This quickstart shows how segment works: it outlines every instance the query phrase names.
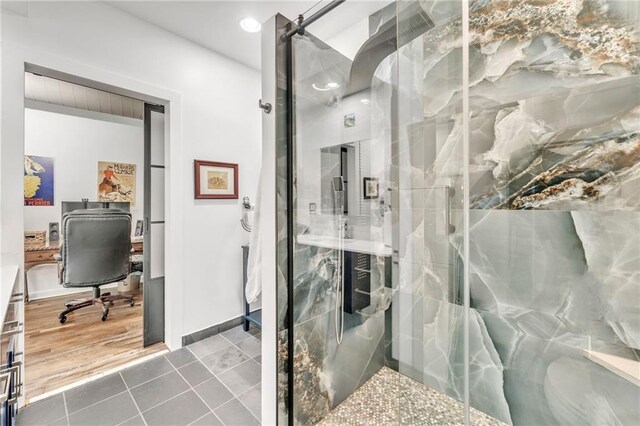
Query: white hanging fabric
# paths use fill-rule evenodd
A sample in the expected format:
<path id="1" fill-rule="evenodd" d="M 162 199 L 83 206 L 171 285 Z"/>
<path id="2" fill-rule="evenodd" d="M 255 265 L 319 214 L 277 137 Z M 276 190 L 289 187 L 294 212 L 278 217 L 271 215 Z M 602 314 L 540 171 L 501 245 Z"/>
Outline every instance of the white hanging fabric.
<path id="1" fill-rule="evenodd" d="M 247 270 L 247 284 L 245 290 L 245 295 L 247 303 L 252 303 L 256 301 L 262 290 L 262 261 L 261 238 L 261 229 L 264 228 L 262 223 L 263 217 L 261 214 L 261 202 L 265 188 L 262 177 L 262 170 L 261 168 L 255 208 L 252 219 L 252 229 L 250 236 L 249 252 Z"/>

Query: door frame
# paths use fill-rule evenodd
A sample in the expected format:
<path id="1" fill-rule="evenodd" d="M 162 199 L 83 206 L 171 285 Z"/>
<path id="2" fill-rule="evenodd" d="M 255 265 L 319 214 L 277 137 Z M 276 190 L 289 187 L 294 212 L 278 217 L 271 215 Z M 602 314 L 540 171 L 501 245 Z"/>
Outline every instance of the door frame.
<path id="1" fill-rule="evenodd" d="M 3 138 L 2 155 L 2 232 L 1 236 L 2 250 L 14 253 L 24 253 L 23 239 L 24 217 L 14 213 L 23 206 L 22 181 L 7 178 L 19 172 L 24 154 L 24 71 L 32 72 L 154 103 L 165 106 L 165 155 L 167 172 L 165 178 L 165 215 L 166 219 L 165 246 L 165 286 L 166 300 L 172 300 L 170 304 L 165 303 L 165 342 L 171 350 L 181 347 L 183 308 L 183 294 L 177 285 L 179 274 L 185 264 L 181 248 L 183 244 L 183 198 L 184 194 L 181 133 L 181 97 L 178 92 L 154 86 L 132 78 L 55 56 L 43 51 L 27 49 L 21 46 L 7 45 L 3 47 L 3 69 L 2 134 Z M 24 261 L 20 255 L 20 266 L 24 269 Z"/>

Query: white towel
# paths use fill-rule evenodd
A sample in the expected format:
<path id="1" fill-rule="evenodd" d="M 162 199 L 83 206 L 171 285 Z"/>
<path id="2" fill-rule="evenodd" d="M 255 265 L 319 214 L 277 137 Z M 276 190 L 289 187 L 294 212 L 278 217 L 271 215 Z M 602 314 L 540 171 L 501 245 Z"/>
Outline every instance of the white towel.
<path id="1" fill-rule="evenodd" d="M 247 272 L 247 284 L 245 290 L 245 295 L 247 303 L 252 303 L 256 301 L 262 290 L 262 266 L 261 231 L 262 225 L 261 204 L 262 194 L 265 189 L 262 177 L 262 170 L 261 168 L 255 208 L 252 220 L 252 231 L 250 235 L 250 239 Z"/>

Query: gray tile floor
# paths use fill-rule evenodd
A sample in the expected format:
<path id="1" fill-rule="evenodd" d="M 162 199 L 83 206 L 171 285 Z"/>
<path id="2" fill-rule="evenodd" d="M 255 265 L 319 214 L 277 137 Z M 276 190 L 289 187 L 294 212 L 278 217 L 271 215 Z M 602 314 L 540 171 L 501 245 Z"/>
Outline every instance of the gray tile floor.
<path id="1" fill-rule="evenodd" d="M 240 326 L 217 335 L 126 369 L 29 405 L 20 411 L 17 420 L 17 425 L 65 425 L 69 426 L 128 425 L 164 425 L 168 426 L 191 425 L 259 425 L 261 405 L 260 333 L 253 328 L 247 333 Z"/>

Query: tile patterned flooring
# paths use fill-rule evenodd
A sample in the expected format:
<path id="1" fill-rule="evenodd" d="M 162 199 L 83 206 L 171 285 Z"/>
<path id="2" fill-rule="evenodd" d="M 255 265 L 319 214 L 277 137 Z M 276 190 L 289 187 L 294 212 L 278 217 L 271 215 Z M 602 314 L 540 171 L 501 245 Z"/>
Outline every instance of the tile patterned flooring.
<path id="1" fill-rule="evenodd" d="M 402 375 L 387 367 L 383 367 L 369 380 L 333 410 L 320 422 L 318 426 L 383 426 L 393 425 L 458 426 L 464 425 L 464 404 L 406 376 Z M 506 426 L 505 424 L 471 407 L 470 424 L 474 426 Z"/>
<path id="2" fill-rule="evenodd" d="M 261 369 L 260 365 L 261 335 L 255 328 L 245 333 L 240 326 L 138 365 L 126 369 L 29 405 L 21 410 L 17 418 L 17 425 L 65 425 L 69 426 L 128 425 L 165 425 L 169 426 L 188 425 L 237 425 L 248 426 L 260 424 L 261 398 Z"/>

